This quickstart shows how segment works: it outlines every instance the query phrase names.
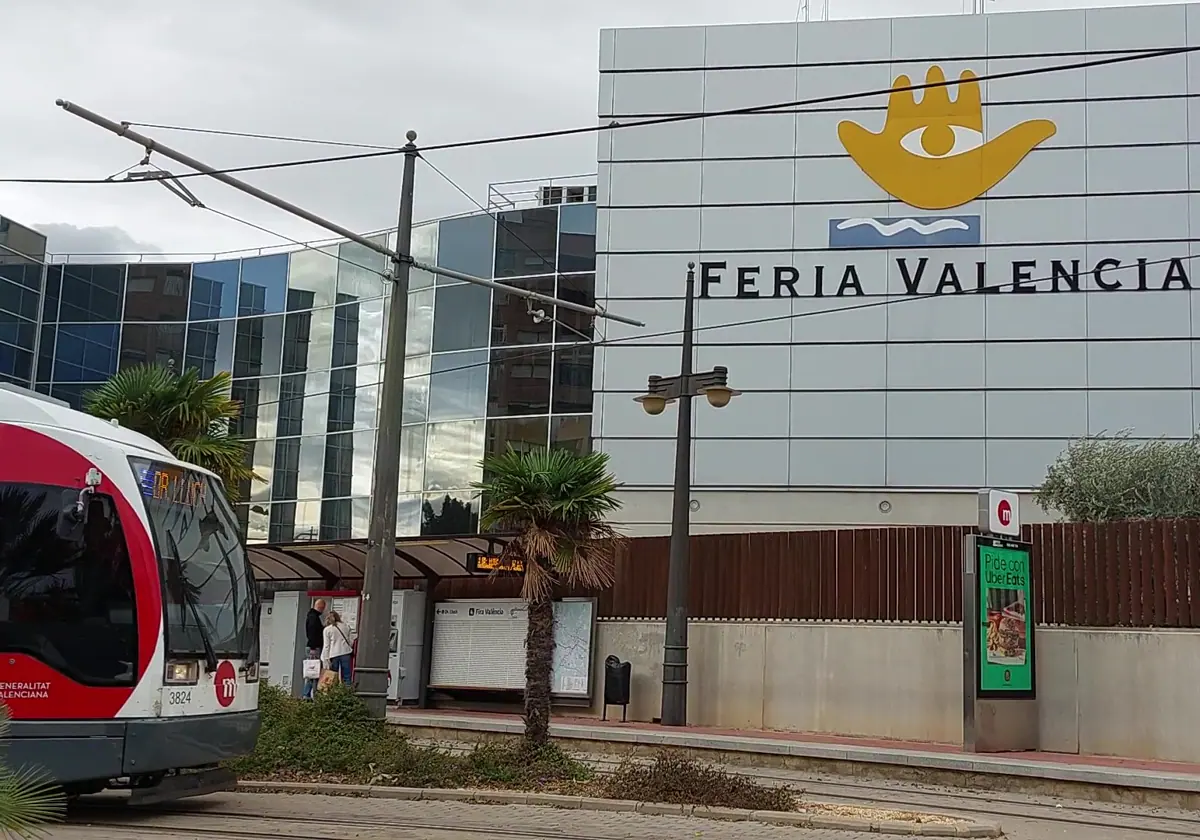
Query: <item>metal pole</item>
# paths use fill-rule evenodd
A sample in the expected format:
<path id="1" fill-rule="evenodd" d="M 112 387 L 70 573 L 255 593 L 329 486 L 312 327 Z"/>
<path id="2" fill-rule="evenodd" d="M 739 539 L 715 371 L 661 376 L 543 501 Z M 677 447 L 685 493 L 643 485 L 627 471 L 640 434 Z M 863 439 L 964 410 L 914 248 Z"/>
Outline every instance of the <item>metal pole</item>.
<path id="1" fill-rule="evenodd" d="M 412 262 L 408 250 L 394 251 L 381 244 L 216 169 L 134 130 L 129 125 L 116 122 L 66 100 L 58 99 L 55 103 L 67 112 L 141 145 L 148 153 L 155 152 L 204 174 L 267 203 L 383 255 L 394 261 L 398 259 Z M 600 307 L 589 307 L 569 301 L 552 298 L 529 291 L 420 262 L 417 267 L 443 276 L 493 288 L 499 288 L 515 296 L 535 299 L 569 309 L 643 328 L 644 322 L 609 313 Z M 171 180 L 167 174 L 159 178 L 145 178 L 141 180 Z"/>
<path id="2" fill-rule="evenodd" d="M 693 366 L 694 300 L 695 264 L 689 261 L 686 284 L 682 339 L 682 351 L 671 525 L 663 674 L 661 723 L 672 727 L 686 725 L 687 709 L 688 623 L 690 510 L 691 427 L 693 393 L 690 384 Z"/>
<path id="3" fill-rule="evenodd" d="M 366 564 L 363 585 L 361 627 L 356 665 L 357 689 L 372 717 L 383 718 L 386 713 L 390 619 L 396 552 L 396 523 L 401 454 L 402 419 L 410 262 L 397 256 L 393 260 L 393 279 L 388 322 L 379 425 L 377 434 Z M 411 247 L 415 167 L 418 154 L 415 131 L 408 131 L 405 150 L 396 247 L 400 254 L 408 253 Z"/>

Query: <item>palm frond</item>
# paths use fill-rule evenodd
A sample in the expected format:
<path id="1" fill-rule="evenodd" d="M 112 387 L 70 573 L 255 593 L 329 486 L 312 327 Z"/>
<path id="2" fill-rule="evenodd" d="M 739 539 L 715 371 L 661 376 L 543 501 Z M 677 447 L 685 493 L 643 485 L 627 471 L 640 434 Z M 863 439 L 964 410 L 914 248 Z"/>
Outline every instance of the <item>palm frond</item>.
<path id="1" fill-rule="evenodd" d="M 65 810 L 65 799 L 60 789 L 44 781 L 38 773 L 29 770 L 0 767 L 0 833 L 25 838 L 35 838 L 45 835 L 45 825 L 61 820 Z M 0 704 L 0 740 L 6 740 L 9 734 L 10 715 L 7 707 Z"/>
<path id="2" fill-rule="evenodd" d="M 512 449 L 488 456 L 483 462 L 484 480 L 474 486 L 483 491 L 487 505 L 481 516 L 481 528 L 516 534 L 505 551 L 522 559 L 526 570 L 521 595 L 530 602 L 550 597 L 556 582 L 598 590 L 612 585 L 615 576 L 614 559 L 622 538 L 604 519 L 621 506 L 615 494 L 620 486 L 608 470 L 608 455 L 598 452 L 581 455 L 562 449 L 519 451 Z"/>

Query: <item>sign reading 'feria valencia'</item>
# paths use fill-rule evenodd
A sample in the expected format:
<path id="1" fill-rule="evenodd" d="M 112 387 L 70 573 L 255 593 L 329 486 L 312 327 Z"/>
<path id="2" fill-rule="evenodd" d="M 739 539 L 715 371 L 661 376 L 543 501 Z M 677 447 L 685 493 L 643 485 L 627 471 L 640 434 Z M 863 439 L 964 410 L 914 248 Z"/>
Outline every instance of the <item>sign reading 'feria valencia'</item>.
<path id="1" fill-rule="evenodd" d="M 901 74 L 893 82 L 882 131 L 874 132 L 850 120 L 838 124 L 839 141 L 860 169 L 883 190 L 906 205 L 923 210 L 949 210 L 975 200 L 1002 181 L 1032 150 L 1056 133 L 1055 123 L 1041 118 L 1018 123 L 992 139 L 985 141 L 980 86 L 975 72 L 963 70 L 956 85 L 946 81 L 942 68 L 934 64 L 927 72 L 920 103 L 909 77 Z M 944 215 L 940 216 L 832 219 L 829 223 L 830 248 L 901 247 L 981 244 L 981 227 L 979 215 Z M 957 87 L 956 98 L 951 100 L 951 87 Z"/>
<path id="2" fill-rule="evenodd" d="M 937 247 L 943 256 L 889 256 L 883 277 L 871 276 L 884 264 L 874 259 L 869 270 L 851 261 L 826 258 L 822 264 L 804 266 L 749 264 L 732 265 L 723 259 L 700 262 L 700 297 L 852 297 L 873 294 L 931 294 L 1181 290 L 1193 289 L 1189 273 L 1190 256 L 1149 258 L 1137 255 L 1096 254 L 1093 246 L 1065 246 L 1039 258 L 987 262 L 946 246 L 980 246 L 982 227 L 979 215 L 940 215 L 916 214 L 894 217 L 829 219 L 829 249 L 884 250 Z M 1055 123 L 1045 118 L 1015 123 L 990 140 L 985 140 L 980 84 L 974 71 L 964 70 L 956 82 L 947 82 L 942 68 L 933 64 L 926 73 L 926 88 L 917 91 L 909 77 L 901 74 L 893 81 L 883 126 L 877 133 L 849 119 L 838 123 L 839 142 L 863 173 L 894 199 L 919 211 L 949 211 L 978 199 L 1012 173 L 1031 152 L 1058 132 Z"/>

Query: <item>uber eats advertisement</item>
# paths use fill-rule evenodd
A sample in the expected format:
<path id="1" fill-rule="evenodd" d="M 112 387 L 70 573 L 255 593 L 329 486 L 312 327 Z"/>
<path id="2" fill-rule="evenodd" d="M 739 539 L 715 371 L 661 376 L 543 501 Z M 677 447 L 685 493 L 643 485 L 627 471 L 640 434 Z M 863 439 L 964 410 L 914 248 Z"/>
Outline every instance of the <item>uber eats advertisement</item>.
<path id="1" fill-rule="evenodd" d="M 1029 544 L 980 536 L 976 540 L 980 634 L 978 689 L 981 696 L 1008 697 L 1032 696 L 1034 691 L 1034 635 Z"/>

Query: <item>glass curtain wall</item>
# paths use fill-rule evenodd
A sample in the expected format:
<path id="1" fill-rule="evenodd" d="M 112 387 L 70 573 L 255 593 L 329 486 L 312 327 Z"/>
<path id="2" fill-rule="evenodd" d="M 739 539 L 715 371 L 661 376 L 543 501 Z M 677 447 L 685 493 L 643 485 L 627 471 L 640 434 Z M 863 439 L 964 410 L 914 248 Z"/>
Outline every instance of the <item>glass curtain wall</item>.
<path id="1" fill-rule="evenodd" d="M 124 366 L 148 361 L 199 369 L 203 376 L 232 371 L 232 396 L 244 405 L 233 432 L 251 441 L 247 460 L 258 478 L 242 485 L 237 510 L 249 541 L 292 542 L 366 537 L 368 522 L 388 308 L 385 257 L 349 242 L 320 249 L 194 264 L 52 265 L 47 271 L 35 387 L 79 406 L 83 395 Z M 485 452 L 554 445 L 585 451 L 591 449 L 592 318 L 497 291 L 413 271 L 410 284 L 398 536 L 471 533 L 478 530 L 480 462 Z M 590 305 L 595 293 L 595 205 L 578 204 L 509 211 L 495 219 L 483 213 L 421 225 L 414 230 L 414 254 L 418 259 Z"/>
<path id="2" fill-rule="evenodd" d="M 0 381 L 28 388 L 33 382 L 44 277 L 45 237 L 0 215 Z"/>

